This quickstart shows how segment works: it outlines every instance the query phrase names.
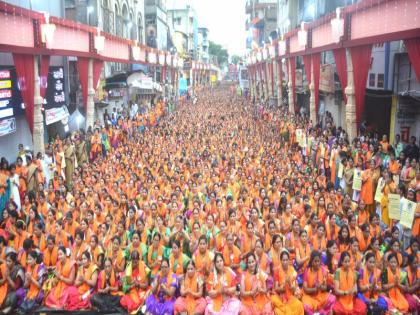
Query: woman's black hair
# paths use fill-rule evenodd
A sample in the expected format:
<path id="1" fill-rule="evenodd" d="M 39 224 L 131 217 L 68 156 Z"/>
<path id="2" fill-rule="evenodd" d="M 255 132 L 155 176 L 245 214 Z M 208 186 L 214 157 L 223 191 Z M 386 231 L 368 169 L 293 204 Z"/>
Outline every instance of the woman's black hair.
<path id="1" fill-rule="evenodd" d="M 272 241 L 272 245 L 274 245 L 277 239 L 280 239 L 282 242 L 282 238 L 279 234 L 275 234 L 274 236 L 273 234 Z"/>
<path id="2" fill-rule="evenodd" d="M 309 261 L 308 266 L 312 268 L 313 262 L 316 257 L 319 257 L 321 260 L 321 252 L 316 250 L 315 250 L 311 252 Z"/>
<path id="3" fill-rule="evenodd" d="M 161 263 L 162 266 L 163 262 L 165 262 L 169 265 L 167 266 L 170 266 L 170 263 L 168 258 L 164 257 L 163 256 Z"/>
<path id="4" fill-rule="evenodd" d="M 59 246 L 57 252 L 60 251 L 62 251 L 66 256 L 67 254 L 67 252 L 65 247 L 63 246 Z"/>
<path id="5" fill-rule="evenodd" d="M 91 260 L 91 256 L 90 252 L 86 250 L 86 252 L 85 250 L 82 254 L 83 257 L 83 255 L 90 261 Z"/>
<path id="6" fill-rule="evenodd" d="M 222 253 L 218 252 L 216 252 L 213 259 L 214 266 L 216 263 L 217 257 L 221 257 L 224 262 L 224 258 Z"/>
<path id="7" fill-rule="evenodd" d="M 28 251 L 34 248 L 34 242 L 31 238 L 27 238 L 23 241 L 23 245 L 22 246 L 25 251 Z"/>
<path id="8" fill-rule="evenodd" d="M 245 260 L 246 262 L 246 270 L 248 270 L 248 259 L 251 257 L 253 257 L 256 263 L 257 261 L 256 256 L 254 252 L 249 252 L 246 256 Z M 257 274 L 258 269 L 256 265 L 256 267 L 254 273 L 255 274 Z"/>
<path id="9" fill-rule="evenodd" d="M 340 244 L 350 244 L 350 231 L 347 225 L 343 225 L 340 229 L 338 235 L 338 239 Z M 346 238 L 343 238 L 342 235 L 342 231 L 345 229 L 347 229 L 348 234 Z"/>
<path id="10" fill-rule="evenodd" d="M 283 250 L 280 254 L 280 257 L 281 261 L 282 259 L 285 254 L 289 259 L 290 257 L 290 255 L 288 251 L 287 250 Z"/>
<path id="11" fill-rule="evenodd" d="M 375 254 L 371 251 L 367 251 L 364 257 L 365 264 L 370 258 L 374 257 L 372 258 L 375 258 Z"/>
<path id="12" fill-rule="evenodd" d="M 396 254 L 392 252 L 388 254 L 387 259 L 388 263 L 392 258 L 395 258 L 397 261 L 398 263 L 398 258 Z"/>
<path id="13" fill-rule="evenodd" d="M 332 262 L 333 256 L 328 249 L 336 245 L 336 242 L 333 240 L 328 240 L 326 246 L 327 250 L 326 251 L 326 265 L 330 272 L 331 274 L 333 271 L 333 267 Z"/>
<path id="14" fill-rule="evenodd" d="M 6 257 L 13 261 L 15 263 L 17 263 L 17 253 L 15 252 L 8 252 L 10 253 L 6 254 Z"/>
<path id="15" fill-rule="evenodd" d="M 184 265 L 184 274 L 186 274 L 187 270 L 189 265 L 192 265 L 195 269 L 196 265 L 193 259 L 190 259 L 186 265 Z"/>
<path id="16" fill-rule="evenodd" d="M 206 235 L 201 235 L 198 240 L 198 243 L 200 243 L 203 239 L 206 243 L 207 245 L 207 240 Z"/>
<path id="17" fill-rule="evenodd" d="M 171 244 L 171 248 L 172 248 L 174 244 L 178 246 L 177 247 L 181 249 L 181 244 L 179 240 L 175 239 L 176 240 L 172 240 Z"/>
<path id="18" fill-rule="evenodd" d="M 338 267 L 342 267 L 343 262 L 346 257 L 350 257 L 350 255 L 348 251 L 345 251 L 341 253 L 339 262 Z"/>

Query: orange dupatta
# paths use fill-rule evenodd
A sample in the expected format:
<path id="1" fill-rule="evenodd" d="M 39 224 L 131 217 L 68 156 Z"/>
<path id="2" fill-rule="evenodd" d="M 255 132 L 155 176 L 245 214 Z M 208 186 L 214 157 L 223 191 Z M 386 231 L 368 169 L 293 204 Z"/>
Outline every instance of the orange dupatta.
<path id="1" fill-rule="evenodd" d="M 184 287 L 187 289 L 191 289 L 189 290 L 193 293 L 198 293 L 201 282 L 202 284 L 202 279 L 195 273 L 193 277 L 191 278 L 188 276 L 186 276 L 184 282 Z M 187 307 L 187 310 L 188 314 L 194 314 L 195 304 L 195 299 L 191 294 L 187 294 L 185 298 Z"/>

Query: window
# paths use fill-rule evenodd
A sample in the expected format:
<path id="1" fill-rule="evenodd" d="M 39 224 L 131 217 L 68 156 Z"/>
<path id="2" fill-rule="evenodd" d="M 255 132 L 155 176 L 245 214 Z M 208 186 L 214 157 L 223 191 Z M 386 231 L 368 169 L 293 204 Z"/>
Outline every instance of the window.
<path id="1" fill-rule="evenodd" d="M 377 87 L 380 88 L 384 88 L 384 74 L 378 74 Z"/>
<path id="2" fill-rule="evenodd" d="M 369 76 L 369 87 L 375 87 L 375 73 L 370 73 Z"/>
<path id="3" fill-rule="evenodd" d="M 181 25 L 182 20 L 181 17 L 178 17 L 177 19 L 176 17 L 177 25 Z"/>

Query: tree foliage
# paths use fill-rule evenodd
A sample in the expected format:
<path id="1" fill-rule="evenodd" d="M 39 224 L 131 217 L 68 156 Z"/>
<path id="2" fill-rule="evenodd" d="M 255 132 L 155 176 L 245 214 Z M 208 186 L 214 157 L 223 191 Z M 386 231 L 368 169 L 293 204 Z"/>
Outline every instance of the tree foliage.
<path id="1" fill-rule="evenodd" d="M 231 63 L 237 65 L 238 65 L 241 60 L 241 57 L 237 55 L 232 55 L 231 57 L 230 55 Z"/>
<path id="2" fill-rule="evenodd" d="M 217 44 L 211 41 L 209 41 L 209 55 L 211 55 L 216 56 L 219 66 L 221 66 L 225 65 L 228 61 L 229 54 L 228 53 L 227 49 L 225 49 L 219 44 Z"/>

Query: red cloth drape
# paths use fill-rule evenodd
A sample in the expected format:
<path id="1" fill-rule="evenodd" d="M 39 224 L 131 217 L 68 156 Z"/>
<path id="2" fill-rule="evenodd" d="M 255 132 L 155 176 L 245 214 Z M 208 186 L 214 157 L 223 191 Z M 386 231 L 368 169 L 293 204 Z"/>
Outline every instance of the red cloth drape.
<path id="1" fill-rule="evenodd" d="M 296 61 L 295 57 L 290 57 L 289 59 L 289 63 L 291 75 L 292 85 L 292 91 L 288 91 L 291 92 L 293 97 L 294 104 L 294 108 L 295 112 L 297 112 L 296 91 L 295 81 L 296 75 Z"/>
<path id="2" fill-rule="evenodd" d="M 319 92 L 320 72 L 320 53 L 317 53 L 312 55 L 312 59 L 314 79 L 315 99 L 315 103 L 316 113 L 318 116 L 319 102 Z"/>
<path id="3" fill-rule="evenodd" d="M 416 39 L 412 39 L 406 40 L 404 41 L 409 57 L 411 63 L 413 67 L 418 81 L 420 82 L 420 38 L 414 38 Z"/>
<path id="4" fill-rule="evenodd" d="M 88 86 L 88 74 L 89 58 L 79 57 L 77 61 L 77 65 L 79 74 L 79 80 L 81 85 L 83 100 L 83 102 L 85 113 L 87 108 Z M 93 87 L 96 92 L 96 90 L 98 85 L 99 79 L 103 66 L 103 61 L 94 59 L 93 62 Z"/>
<path id="5" fill-rule="evenodd" d="M 350 48 L 353 67 L 354 79 L 355 98 L 356 108 L 356 118 L 357 126 L 359 126 L 363 112 L 366 89 L 367 78 L 370 66 L 371 58 L 372 45 L 370 44 L 368 45 L 358 46 Z"/>
<path id="6" fill-rule="evenodd" d="M 79 79 L 81 87 L 83 100 L 83 106 L 86 113 L 87 104 L 88 90 L 88 72 L 89 58 L 82 57 L 78 57 L 77 64 L 78 71 L 79 75 Z"/>
<path id="7" fill-rule="evenodd" d="M 31 133 L 33 133 L 34 121 L 34 70 L 34 56 L 32 55 L 21 54 L 13 53 L 13 57 L 14 63 L 16 69 L 17 79 L 22 98 L 25 105 L 25 113 Z"/>
<path id="8" fill-rule="evenodd" d="M 347 68 L 346 53 L 346 49 L 344 48 L 341 48 L 333 50 L 333 53 L 336 65 L 337 73 L 341 84 L 343 96 L 346 104 L 347 102 L 347 97 L 345 93 L 345 89 L 347 86 Z"/>
<path id="9" fill-rule="evenodd" d="M 48 78 L 49 68 L 50 60 L 50 56 L 48 55 L 42 55 L 40 59 L 40 94 L 42 98 L 45 98 L 47 88 Z"/>
<path id="10" fill-rule="evenodd" d="M 306 76 L 306 78 L 309 86 L 311 83 L 311 55 L 304 55 L 303 58 L 304 65 Z"/>
<path id="11" fill-rule="evenodd" d="M 100 75 L 101 73 L 103 68 L 104 62 L 101 60 L 94 59 L 93 66 L 93 87 L 96 92 L 99 82 Z"/>

